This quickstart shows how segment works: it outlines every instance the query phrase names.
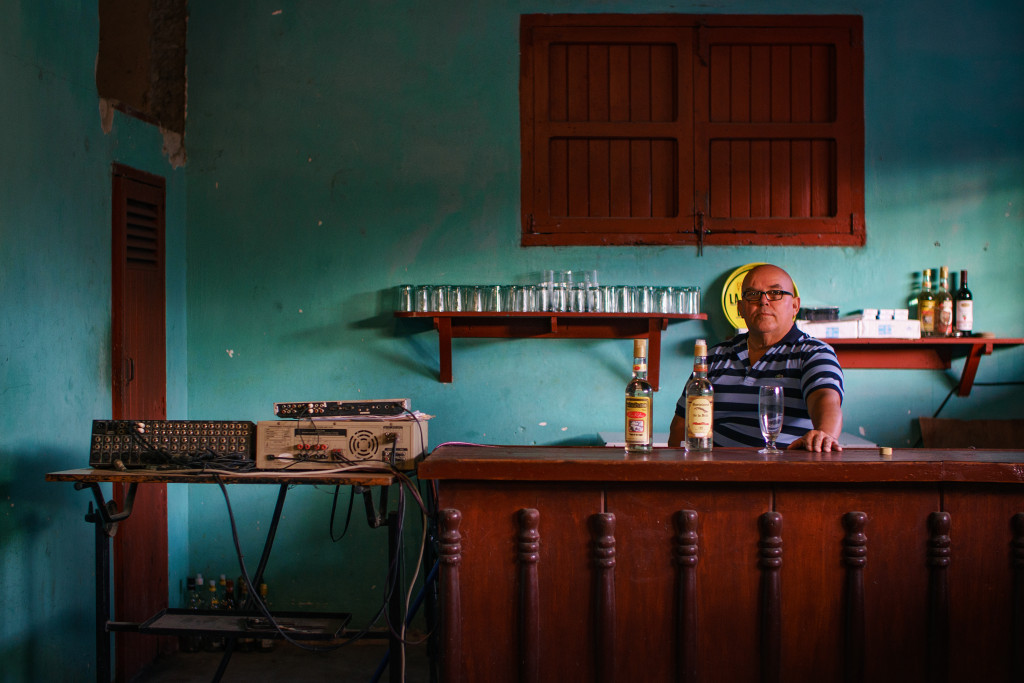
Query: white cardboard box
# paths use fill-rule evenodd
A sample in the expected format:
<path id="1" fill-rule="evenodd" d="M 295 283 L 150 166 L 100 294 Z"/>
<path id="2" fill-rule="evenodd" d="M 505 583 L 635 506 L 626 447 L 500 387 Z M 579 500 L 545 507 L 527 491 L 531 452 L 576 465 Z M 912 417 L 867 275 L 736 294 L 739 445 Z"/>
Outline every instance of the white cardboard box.
<path id="1" fill-rule="evenodd" d="M 859 334 L 858 324 L 861 322 L 878 322 L 876 321 L 842 320 L 838 321 L 809 321 L 799 320 L 795 323 L 799 329 L 809 335 L 820 339 L 839 338 L 857 338 Z"/>
<path id="2" fill-rule="evenodd" d="M 882 338 L 917 339 L 921 337 L 920 326 L 920 321 L 916 320 L 859 320 L 858 336 L 862 338 Z"/>

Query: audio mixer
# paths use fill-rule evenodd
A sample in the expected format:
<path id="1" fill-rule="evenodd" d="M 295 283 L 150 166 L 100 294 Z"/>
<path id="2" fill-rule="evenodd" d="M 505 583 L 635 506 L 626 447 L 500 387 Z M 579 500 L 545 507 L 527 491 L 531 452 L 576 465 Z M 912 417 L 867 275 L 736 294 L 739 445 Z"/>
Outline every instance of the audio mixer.
<path id="1" fill-rule="evenodd" d="M 240 461 L 253 459 L 255 423 L 243 421 L 142 420 L 93 420 L 89 465 L 96 468 L 141 468 L 180 463 L 190 458 L 202 456 L 218 456 Z"/>

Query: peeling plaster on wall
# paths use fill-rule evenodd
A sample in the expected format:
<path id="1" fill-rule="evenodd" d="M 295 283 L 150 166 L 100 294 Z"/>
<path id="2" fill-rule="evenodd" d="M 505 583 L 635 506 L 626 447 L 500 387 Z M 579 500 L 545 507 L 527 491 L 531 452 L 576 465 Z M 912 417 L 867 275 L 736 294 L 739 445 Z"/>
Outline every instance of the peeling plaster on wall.
<path id="1" fill-rule="evenodd" d="M 185 164 L 187 157 L 182 134 L 160 127 L 160 131 L 163 137 L 162 152 L 167 158 L 173 168 L 177 169 Z M 112 130 L 115 111 L 119 104 L 118 100 L 107 98 L 99 98 L 99 108 L 101 128 L 105 134 L 110 134 Z"/>
<path id="2" fill-rule="evenodd" d="M 183 135 L 177 132 L 165 129 L 161 126 L 160 130 L 163 137 L 163 142 L 162 151 L 168 159 L 173 169 L 179 168 L 184 165 L 186 161 L 186 153 L 183 142 Z"/>
<path id="3" fill-rule="evenodd" d="M 99 98 L 99 108 L 101 123 L 101 128 L 104 134 L 110 134 L 113 124 L 113 120 L 116 102 L 105 98 Z"/>

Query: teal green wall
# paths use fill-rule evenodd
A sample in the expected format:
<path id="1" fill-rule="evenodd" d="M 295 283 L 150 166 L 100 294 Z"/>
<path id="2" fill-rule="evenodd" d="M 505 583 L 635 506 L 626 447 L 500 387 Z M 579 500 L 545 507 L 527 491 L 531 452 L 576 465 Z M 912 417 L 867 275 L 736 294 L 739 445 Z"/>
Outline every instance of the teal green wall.
<path id="1" fill-rule="evenodd" d="M 90 680 L 93 660 L 92 539 L 82 519 L 89 497 L 67 485 L 42 483 L 44 472 L 83 465 L 90 419 L 109 414 L 109 166 L 115 160 L 168 178 L 168 388 L 170 417 L 271 419 L 274 401 L 409 396 L 416 408 L 430 414 L 430 443 L 596 444 L 598 430 L 618 429 L 631 354 L 628 341 L 455 340 L 453 384 L 438 384 L 437 333 L 392 318 L 391 291 L 400 282 L 511 282 L 544 268 L 597 268 L 605 282 L 701 285 L 709 323 L 677 323 L 664 334 L 662 388 L 656 397 L 656 429 L 664 432 L 688 369 L 694 337 L 720 338 L 729 332 L 716 299 L 724 274 L 746 262 L 768 260 L 790 268 L 808 305 L 897 307 L 906 303 L 913 273 L 943 264 L 970 269 L 979 329 L 1024 337 L 1024 306 L 1012 294 L 1024 290 L 1024 9 L 1017 0 L 935 1 L 641 2 L 446 2 L 307 3 L 225 0 L 192 3 L 189 20 L 187 166 L 174 171 L 160 153 L 161 135 L 151 127 L 117 114 L 110 135 L 101 133 L 93 75 L 98 31 L 95 2 L 0 2 L 0 82 L 7 97 L 0 118 L 0 287 L 5 315 L 0 320 L 0 503 L 0 625 L 3 677 L 12 680 Z M 867 245 L 862 248 L 707 248 L 700 259 L 692 248 L 523 248 L 519 247 L 518 17 L 522 12 L 849 12 L 864 15 Z M 268 572 L 276 605 L 344 608 L 365 625 L 382 597 L 384 530 L 369 531 L 359 515 L 339 544 L 327 539 L 332 489 L 293 487 Z M 846 430 L 886 445 L 906 446 L 916 441 L 915 418 L 935 412 L 957 379 L 960 362 L 949 372 L 851 370 L 847 373 Z M 188 572 L 237 575 L 222 496 L 214 487 L 171 487 L 171 592 Z M 947 417 L 1017 417 L 1024 403 L 1019 386 L 977 386 L 969 399 L 952 398 L 941 413 Z M 273 503 L 274 492 L 230 487 L 247 561 L 255 562 Z M 979 382 L 1024 381 L 1024 349 L 999 350 L 981 363 Z"/>
<path id="2" fill-rule="evenodd" d="M 710 322 L 673 324 L 664 337 L 662 387 L 655 401 L 656 428 L 666 432 L 675 401 L 689 372 L 694 337 L 720 338 L 729 332 L 718 301 L 723 275 L 746 262 L 768 260 L 790 268 L 808 305 L 836 305 L 843 309 L 907 306 L 914 272 L 944 264 L 971 272 L 979 328 L 1010 336 L 1024 336 L 1024 307 L 1007 293 L 1024 290 L 1024 44 L 1019 37 L 1024 11 L 1017 2 L 974 2 L 967 17 L 957 2 L 717 2 L 694 5 L 652 2 L 393 2 L 316 6 L 275 2 L 205 3 L 193 6 L 190 24 L 188 141 L 189 403 L 191 416 L 272 418 L 273 401 L 402 396 L 430 415 L 430 440 L 526 444 L 597 444 L 597 431 L 621 428 L 622 391 L 631 363 L 629 341 L 455 340 L 453 384 L 438 384 L 437 334 L 428 326 L 395 321 L 389 293 L 400 283 L 513 282 L 544 268 L 597 268 L 604 282 L 700 285 Z M 867 245 L 862 249 L 753 247 L 708 248 L 700 259 L 693 248 L 520 248 L 519 241 L 518 14 L 543 11 L 781 12 L 858 13 L 864 14 Z M 352 543 L 332 547 L 326 539 L 329 492 L 294 490 L 279 545 L 296 549 L 272 559 L 269 574 L 284 601 L 322 603 L 334 597 L 361 616 L 370 614 L 381 591 L 382 535 L 359 527 Z M 846 429 L 881 444 L 904 447 L 917 441 L 916 417 L 933 414 L 956 381 L 959 362 L 951 372 L 852 370 L 847 374 Z M 214 567 L 231 563 L 219 491 L 192 492 L 190 554 L 194 564 Z M 941 414 L 948 417 L 1016 417 L 1023 404 L 1020 386 L 978 387 L 968 399 L 952 398 Z M 978 381 L 1024 380 L 1024 350 L 1002 350 L 983 360 Z M 248 495 L 254 538 L 272 503 L 270 492 Z M 302 558 L 307 549 L 342 569 L 312 571 Z"/>
<path id="3" fill-rule="evenodd" d="M 45 483 L 44 473 L 86 465 L 91 419 L 111 415 L 110 373 L 111 163 L 118 162 L 167 178 L 167 260 L 168 410 L 172 415 L 185 416 L 185 169 L 173 170 L 161 154 L 162 136 L 152 127 L 116 114 L 110 134 L 102 132 L 94 76 L 98 31 L 96 2 L 1 2 L 0 9 L 0 87 L 5 97 L 0 113 L 0 369 L 0 675 L 2 681 L 95 681 L 95 604 L 92 527 L 82 521 L 91 496 L 67 484 Z M 172 519 L 169 538 L 175 575 L 185 570 L 187 515 Z M 168 492 L 177 509 L 188 509 L 185 491 Z"/>

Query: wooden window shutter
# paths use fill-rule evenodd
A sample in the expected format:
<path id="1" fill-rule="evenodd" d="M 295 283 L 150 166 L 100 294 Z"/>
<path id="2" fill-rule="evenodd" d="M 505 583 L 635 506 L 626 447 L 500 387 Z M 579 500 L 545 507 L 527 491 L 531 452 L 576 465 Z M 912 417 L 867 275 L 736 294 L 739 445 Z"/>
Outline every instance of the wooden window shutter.
<path id="1" fill-rule="evenodd" d="M 692 195 L 692 129 L 689 78 L 692 56 L 692 33 L 671 28 L 644 26 L 536 26 L 524 16 L 523 31 L 521 106 L 523 110 L 523 244 L 619 244 L 642 243 L 657 235 L 692 229 L 692 211 L 679 200 Z"/>
<path id="2" fill-rule="evenodd" d="M 863 245 L 865 240 L 863 210 L 863 120 L 860 24 L 858 17 L 851 27 L 728 27 L 703 29 L 695 74 L 695 128 L 696 202 L 709 230 L 708 243 L 766 243 L 766 238 L 777 244 Z"/>
<path id="3" fill-rule="evenodd" d="M 856 16 L 720 15 L 524 15 L 521 20 L 521 69 L 522 245 L 727 244 L 861 245 L 865 243 L 862 19 Z"/>

